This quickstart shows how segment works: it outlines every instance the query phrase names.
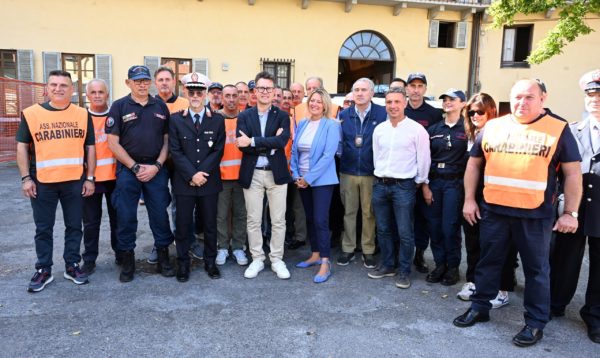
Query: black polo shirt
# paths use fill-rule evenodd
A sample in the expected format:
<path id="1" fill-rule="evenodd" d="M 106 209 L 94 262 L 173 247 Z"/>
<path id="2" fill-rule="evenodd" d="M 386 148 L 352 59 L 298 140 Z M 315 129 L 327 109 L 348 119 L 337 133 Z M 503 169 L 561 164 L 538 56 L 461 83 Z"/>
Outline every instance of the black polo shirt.
<path id="1" fill-rule="evenodd" d="M 18 129 L 15 138 L 17 142 L 26 143 L 31 145 L 30 156 L 30 172 L 35 174 L 36 170 L 35 163 L 36 165 L 35 154 L 35 142 L 34 142 L 26 120 L 24 114 L 22 114 Z M 95 145 L 95 136 L 92 118 L 88 111 L 88 122 L 86 136 L 84 146 L 90 146 Z M 40 104 L 45 110 L 52 111 L 62 111 L 66 109 L 57 109 L 51 106 L 48 101 Z"/>
<path id="2" fill-rule="evenodd" d="M 157 159 L 164 144 L 164 135 L 168 133 L 168 127 L 170 116 L 168 108 L 164 102 L 149 95 L 147 104 L 143 106 L 132 99 L 131 95 L 128 95 L 115 101 L 112 105 L 109 111 L 105 128 L 105 133 L 119 136 L 119 142 L 125 150 L 135 161 L 146 162 L 150 163 Z"/>
<path id="3" fill-rule="evenodd" d="M 424 101 L 423 101 L 422 105 L 416 109 L 411 107 L 410 102 L 408 102 L 404 112 L 406 116 L 414 120 L 420 124 L 426 129 L 433 124 L 442 121 L 443 117 L 441 111 L 435 108 Z"/>
<path id="4" fill-rule="evenodd" d="M 427 129 L 430 137 L 431 159 L 431 168 L 430 172 L 453 174 L 460 174 L 464 173 L 465 168 L 468 157 L 467 147 L 468 143 L 464 126 L 464 119 L 461 117 L 457 123 L 451 127 L 446 124 L 443 120 L 433 124 Z"/>

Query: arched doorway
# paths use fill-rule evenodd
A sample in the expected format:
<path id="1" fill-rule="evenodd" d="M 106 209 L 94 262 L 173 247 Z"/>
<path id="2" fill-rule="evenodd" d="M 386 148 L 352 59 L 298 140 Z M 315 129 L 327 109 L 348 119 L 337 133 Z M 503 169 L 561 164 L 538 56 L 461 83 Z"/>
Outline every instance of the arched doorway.
<path id="1" fill-rule="evenodd" d="M 341 47 L 339 52 L 338 67 L 338 80 L 337 93 L 346 93 L 351 91 L 352 85 L 356 80 L 362 77 L 370 78 L 376 84 L 389 84 L 393 78 L 395 61 L 395 56 L 390 43 L 382 35 L 372 31 L 360 31 L 347 38 Z"/>

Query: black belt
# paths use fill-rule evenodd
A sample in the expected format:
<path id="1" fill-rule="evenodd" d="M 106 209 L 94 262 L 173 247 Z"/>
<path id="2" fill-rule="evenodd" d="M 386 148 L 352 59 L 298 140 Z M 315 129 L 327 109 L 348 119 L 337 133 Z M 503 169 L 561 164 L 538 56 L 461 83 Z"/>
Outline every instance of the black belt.
<path id="1" fill-rule="evenodd" d="M 270 171 L 271 170 L 271 166 L 270 165 L 266 165 L 266 166 L 255 167 L 255 169 L 267 171 Z"/>
<path id="2" fill-rule="evenodd" d="M 156 163 L 158 157 L 143 157 L 131 156 L 131 157 L 136 163 L 143 164 L 152 164 Z"/>
<path id="3" fill-rule="evenodd" d="M 389 178 L 375 177 L 375 181 L 382 184 L 389 185 L 396 184 L 408 181 L 414 181 L 414 178 L 401 179 L 395 178 Z"/>
<path id="4" fill-rule="evenodd" d="M 428 176 L 430 180 L 433 179 L 442 179 L 446 180 L 463 179 L 464 175 L 464 173 L 446 173 L 430 172 Z"/>

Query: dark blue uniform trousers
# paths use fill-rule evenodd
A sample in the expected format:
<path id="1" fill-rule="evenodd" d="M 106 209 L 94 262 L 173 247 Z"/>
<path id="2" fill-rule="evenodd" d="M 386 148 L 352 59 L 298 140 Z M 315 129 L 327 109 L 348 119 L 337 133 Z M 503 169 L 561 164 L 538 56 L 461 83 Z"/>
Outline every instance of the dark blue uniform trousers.
<path id="1" fill-rule="evenodd" d="M 462 179 L 432 179 L 429 184 L 430 189 L 433 195 L 433 200 L 432 204 L 428 209 L 427 219 L 429 232 L 431 237 L 431 248 L 436 266 L 441 266 L 446 265 L 451 268 L 456 268 L 460 265 L 461 257 L 461 237 L 460 228 L 462 213 L 462 208 L 464 199 Z"/>
<path id="2" fill-rule="evenodd" d="M 114 189 L 106 192 L 95 193 L 91 196 L 83 199 L 83 205 L 82 209 L 84 230 L 83 232 L 84 250 L 82 256 L 84 262 L 95 262 L 99 253 L 99 241 L 101 221 L 103 212 L 102 207 L 103 196 L 106 198 L 106 203 L 110 225 L 110 230 L 111 246 L 113 251 L 117 252 L 117 217 L 116 210 L 113 206 L 111 196 Z"/>
<path id="3" fill-rule="evenodd" d="M 135 248 L 136 235 L 138 223 L 137 216 L 138 203 L 141 193 L 143 193 L 149 220 L 149 224 L 155 240 L 155 247 L 160 248 L 168 247 L 173 242 L 174 238 L 170 228 L 167 210 L 171 199 L 168 186 L 168 173 L 165 167 L 161 168 L 154 178 L 148 182 L 143 183 L 137 179 L 134 173 L 119 163 L 117 169 L 117 176 L 116 187 L 111 198 L 117 211 L 118 221 L 117 228 L 118 249 L 122 251 L 129 251 Z"/>
<path id="4" fill-rule="evenodd" d="M 509 247 L 509 241 L 513 241 L 521 257 L 525 279 L 524 306 L 526 311 L 524 315 L 525 323 L 534 328 L 543 329 L 549 320 L 550 306 L 549 252 L 552 230 L 553 218 L 531 219 L 502 215 L 483 209 L 480 230 L 481 257 L 475 272 L 475 284 L 478 290 L 471 298 L 472 304 L 471 308 L 480 312 L 488 312 L 491 308 L 490 300 L 495 298 L 500 287 L 501 275 Z"/>
<path id="5" fill-rule="evenodd" d="M 36 227 L 35 242 L 37 261 L 35 265 L 36 269 L 45 268 L 50 268 L 53 264 L 52 258 L 53 254 L 53 228 L 55 223 L 56 211 L 59 200 L 63 213 L 63 217 L 65 228 L 64 247 L 63 258 L 66 264 L 78 263 L 81 259 L 79 252 L 82 236 L 82 214 L 81 210 L 82 204 L 82 188 L 83 182 L 79 180 L 56 183 L 41 183 L 35 180 L 37 188 L 37 197 L 30 199 L 33 212 L 33 216 Z"/>

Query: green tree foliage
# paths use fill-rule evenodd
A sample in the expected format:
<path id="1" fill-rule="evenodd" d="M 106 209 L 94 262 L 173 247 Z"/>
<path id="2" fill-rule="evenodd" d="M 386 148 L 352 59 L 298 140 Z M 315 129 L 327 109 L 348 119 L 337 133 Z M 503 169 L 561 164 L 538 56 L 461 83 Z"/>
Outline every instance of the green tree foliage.
<path id="1" fill-rule="evenodd" d="M 562 53 L 562 49 L 569 43 L 574 41 L 579 36 L 588 34 L 594 30 L 585 23 L 585 17 L 588 13 L 597 16 L 600 14 L 600 0 L 498 0 L 493 2 L 489 9 L 490 16 L 493 16 L 493 27 L 500 28 L 512 25 L 516 14 L 527 14 L 544 13 L 551 9 L 557 9 L 559 12 L 559 19 L 554 28 L 550 30 L 546 37 L 538 43 L 536 48 L 532 51 L 527 61 L 533 64 L 539 64 L 554 56 Z"/>

